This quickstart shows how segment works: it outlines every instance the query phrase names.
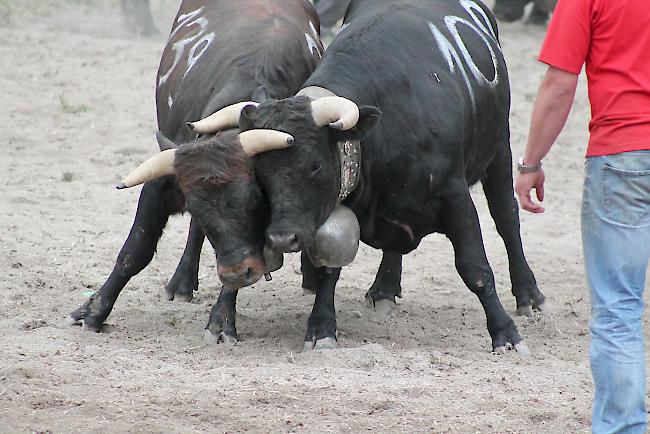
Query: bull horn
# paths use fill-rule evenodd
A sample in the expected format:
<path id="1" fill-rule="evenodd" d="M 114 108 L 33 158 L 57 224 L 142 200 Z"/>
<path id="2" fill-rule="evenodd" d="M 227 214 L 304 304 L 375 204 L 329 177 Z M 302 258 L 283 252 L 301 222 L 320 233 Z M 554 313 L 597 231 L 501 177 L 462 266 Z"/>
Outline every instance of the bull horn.
<path id="1" fill-rule="evenodd" d="M 159 153 L 147 160 L 127 175 L 115 188 L 122 189 L 132 187 L 167 175 L 171 175 L 175 173 L 173 165 L 175 156 L 176 149 L 170 149 Z"/>
<path id="2" fill-rule="evenodd" d="M 357 123 L 359 119 L 359 110 L 357 105 L 353 102 L 345 98 L 336 96 L 329 96 L 316 99 L 311 103 L 312 107 L 312 115 L 316 124 L 321 127 L 328 125 L 332 128 L 339 130 L 348 130 L 354 127 Z"/>
<path id="3" fill-rule="evenodd" d="M 215 133 L 217 131 L 238 126 L 241 112 L 244 107 L 251 105 L 257 106 L 257 103 L 250 101 L 245 101 L 228 106 L 201 120 L 194 122 L 188 122 L 187 127 L 194 132 L 201 134 Z"/>
<path id="4" fill-rule="evenodd" d="M 247 155 L 251 157 L 262 152 L 278 149 L 286 148 L 294 144 L 294 137 L 286 133 L 275 130 L 267 129 L 254 129 L 240 133 L 239 138 L 241 145 Z"/>

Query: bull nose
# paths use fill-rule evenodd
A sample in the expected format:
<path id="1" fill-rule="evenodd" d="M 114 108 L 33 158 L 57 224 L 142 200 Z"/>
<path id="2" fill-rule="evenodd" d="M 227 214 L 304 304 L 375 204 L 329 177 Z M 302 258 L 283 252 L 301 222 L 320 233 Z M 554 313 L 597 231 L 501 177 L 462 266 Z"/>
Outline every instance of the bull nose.
<path id="1" fill-rule="evenodd" d="M 218 271 L 219 277 L 224 286 L 234 289 L 238 289 L 255 283 L 260 280 L 265 270 L 265 268 L 263 260 L 248 258 L 234 266 L 223 266 L 218 263 Z"/>
<path id="2" fill-rule="evenodd" d="M 268 243 L 272 249 L 281 252 L 297 252 L 301 250 L 301 245 L 299 237 L 296 233 L 272 233 L 268 235 Z"/>
<path id="3" fill-rule="evenodd" d="M 247 267 L 246 269 L 241 272 L 232 272 L 222 273 L 219 275 L 220 279 L 224 286 L 231 288 L 240 288 L 251 284 L 255 282 L 253 280 L 254 272 L 251 267 Z"/>

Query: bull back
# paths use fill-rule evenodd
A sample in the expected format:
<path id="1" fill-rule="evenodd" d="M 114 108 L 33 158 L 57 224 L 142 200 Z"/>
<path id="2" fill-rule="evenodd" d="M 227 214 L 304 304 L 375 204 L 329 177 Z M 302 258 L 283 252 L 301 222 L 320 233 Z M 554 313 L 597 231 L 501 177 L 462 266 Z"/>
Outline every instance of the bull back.
<path id="1" fill-rule="evenodd" d="M 159 130 L 176 142 L 187 142 L 193 135 L 185 129 L 185 123 L 204 117 L 230 104 L 249 99 L 257 88 L 264 86 L 273 98 L 285 97 L 295 93 L 312 72 L 321 56 L 322 48 L 318 35 L 320 22 L 308 0 L 219 0 L 213 1 L 183 0 L 171 30 L 169 40 L 163 52 L 157 76 L 156 99 Z"/>
<path id="2" fill-rule="evenodd" d="M 364 151 L 370 159 L 391 160 L 400 156 L 417 154 L 425 158 L 442 155 L 465 166 L 467 179 L 475 183 L 494 153 L 494 147 L 506 135 L 510 99 L 507 71 L 499 43 L 496 23 L 485 6 L 472 0 L 423 0 L 417 1 L 353 0 L 340 33 L 328 49 L 321 63 L 305 85 L 324 87 L 359 104 L 376 106 L 383 112 L 382 120 L 364 143 Z"/>

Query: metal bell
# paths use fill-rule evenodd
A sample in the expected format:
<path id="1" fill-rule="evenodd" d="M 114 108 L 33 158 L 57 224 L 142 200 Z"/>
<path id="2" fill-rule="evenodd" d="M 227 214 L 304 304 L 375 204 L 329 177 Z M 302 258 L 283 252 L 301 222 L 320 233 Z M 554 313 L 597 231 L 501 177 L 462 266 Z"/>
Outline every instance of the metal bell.
<path id="1" fill-rule="evenodd" d="M 354 259 L 358 250 L 360 237 L 360 227 L 355 214 L 347 207 L 339 204 L 332 212 L 324 224 L 317 230 L 314 243 L 306 250 L 313 264 L 317 267 L 323 267 L 338 268 L 350 264 Z"/>

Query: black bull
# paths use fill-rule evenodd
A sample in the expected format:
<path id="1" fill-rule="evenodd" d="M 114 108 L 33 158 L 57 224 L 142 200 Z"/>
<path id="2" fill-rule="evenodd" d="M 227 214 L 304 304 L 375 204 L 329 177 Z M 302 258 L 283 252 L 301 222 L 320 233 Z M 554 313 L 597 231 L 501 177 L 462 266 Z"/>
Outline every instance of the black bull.
<path id="1" fill-rule="evenodd" d="M 483 245 L 477 214 L 468 188 L 481 180 L 491 214 L 508 253 L 512 289 L 520 313 L 542 306 L 544 299 L 524 256 L 520 238 L 518 208 L 513 193 L 509 125 L 510 92 L 507 71 L 498 40 L 496 23 L 489 10 L 481 3 L 470 0 L 449 1 L 433 0 L 353 0 L 341 32 L 328 48 L 318 67 L 298 96 L 283 100 L 271 100 L 243 109 L 239 128 L 272 128 L 293 135 L 295 144 L 287 149 L 263 153 L 255 157 L 256 174 L 271 203 L 272 215 L 266 239 L 277 250 L 293 251 L 309 247 L 317 229 L 335 207 L 341 183 L 337 142 L 361 139 L 361 178 L 355 191 L 342 203 L 354 211 L 360 223 L 362 241 L 392 254 L 392 268 L 397 270 L 401 254 L 414 250 L 425 235 L 436 232 L 445 234 L 454 245 L 456 269 L 469 289 L 478 296 L 487 317 L 487 326 L 494 350 L 522 343 L 513 321 L 501 305 Z M 334 288 L 341 269 L 322 269 L 317 271 L 317 297 L 306 340 L 335 339 Z M 319 122 L 310 100 L 329 92 L 355 102 L 361 112 L 356 128 L 343 131 Z"/>
<path id="2" fill-rule="evenodd" d="M 71 315 L 70 323 L 83 323 L 86 329 L 99 331 L 124 286 L 152 260 L 158 240 L 170 215 L 188 209 L 192 215 L 187 245 L 177 269 L 166 289 L 168 299 L 190 300 L 197 286 L 200 251 L 206 234 L 219 258 L 218 269 L 222 281 L 246 282 L 232 285 L 234 289 L 258 280 L 265 270 L 262 249 L 264 245 L 264 228 L 258 227 L 260 214 L 269 215 L 260 190 L 254 180 L 252 163 L 244 153 L 236 131 L 232 130 L 195 141 L 197 135 L 186 129 L 186 123 L 205 117 L 230 104 L 250 99 L 255 93 L 279 99 L 294 94 L 314 69 L 322 53 L 318 35 L 319 21 L 311 4 L 306 0 L 218 0 L 214 1 L 184 0 L 181 5 L 162 56 L 158 73 L 156 94 L 160 150 L 183 144 L 176 150 L 176 176 L 164 176 L 146 183 L 141 192 L 134 223 L 108 279 L 95 295 Z M 221 332 L 236 339 L 234 324 L 236 292 L 224 289 L 210 316 L 209 328 L 217 337 Z"/>

